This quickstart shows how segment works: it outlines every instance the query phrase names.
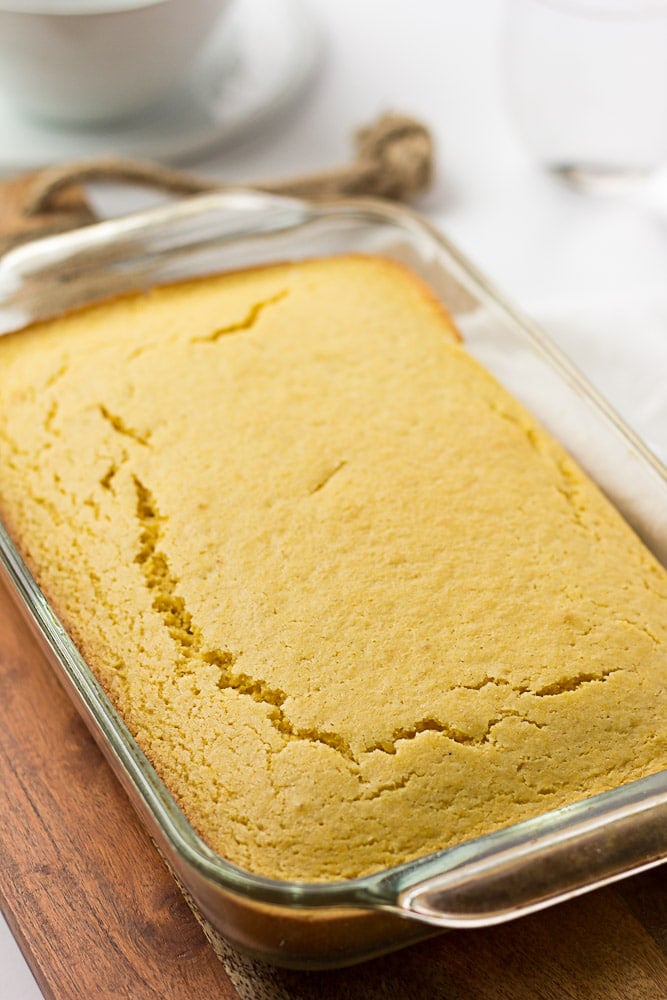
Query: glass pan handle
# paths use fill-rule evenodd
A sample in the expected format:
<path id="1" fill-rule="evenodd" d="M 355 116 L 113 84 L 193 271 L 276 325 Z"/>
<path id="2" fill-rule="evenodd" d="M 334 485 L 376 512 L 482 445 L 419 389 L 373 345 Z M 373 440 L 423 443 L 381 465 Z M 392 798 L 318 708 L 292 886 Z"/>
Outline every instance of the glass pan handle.
<path id="1" fill-rule="evenodd" d="M 517 832 L 529 827 L 529 834 L 519 833 L 512 844 L 488 851 L 399 892 L 398 903 L 404 914 L 433 925 L 451 928 L 491 926 L 536 911 L 654 866 L 667 859 L 667 800 L 663 792 L 628 804 L 549 829 L 543 831 L 533 822 L 517 826 Z"/>

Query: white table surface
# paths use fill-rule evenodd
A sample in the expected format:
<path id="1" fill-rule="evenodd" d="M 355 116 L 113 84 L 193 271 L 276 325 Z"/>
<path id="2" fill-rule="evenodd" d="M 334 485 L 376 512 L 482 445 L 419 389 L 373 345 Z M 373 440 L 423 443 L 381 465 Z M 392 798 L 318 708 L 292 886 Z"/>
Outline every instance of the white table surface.
<path id="1" fill-rule="evenodd" d="M 657 405 L 645 413 L 630 384 L 649 376 L 667 386 L 667 290 L 662 291 L 667 270 L 667 221 L 620 198 L 577 194 L 532 162 L 515 137 L 505 109 L 499 44 L 506 7 L 504 0 L 468 0 L 464 3 L 421 0 L 307 0 L 326 36 L 322 65 L 304 96 L 262 132 L 190 164 L 201 172 L 235 182 L 311 171 L 349 160 L 351 133 L 383 112 L 396 109 L 419 117 L 431 127 L 437 143 L 438 168 L 433 188 L 419 206 L 511 300 L 546 324 L 573 360 L 654 447 L 667 456 L 667 433 Z M 0 919 L 0 1000 L 38 1000 L 40 993 L 10 933 Z M 140 206 L 143 200 L 133 192 L 106 194 L 106 210 L 116 212 Z M 623 330 L 608 334 L 617 317 L 628 317 L 627 337 Z M 649 323 L 632 323 L 635 308 L 651 317 Z"/>

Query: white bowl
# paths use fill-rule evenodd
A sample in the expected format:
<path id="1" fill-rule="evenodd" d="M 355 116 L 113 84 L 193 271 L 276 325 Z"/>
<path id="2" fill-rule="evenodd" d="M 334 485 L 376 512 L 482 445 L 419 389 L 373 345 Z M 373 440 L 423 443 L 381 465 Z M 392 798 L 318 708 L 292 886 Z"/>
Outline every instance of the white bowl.
<path id="1" fill-rule="evenodd" d="M 0 90 L 25 112 L 58 122 L 83 124 L 121 118 L 144 109 L 182 82 L 202 51 L 228 0 L 0 0 Z"/>

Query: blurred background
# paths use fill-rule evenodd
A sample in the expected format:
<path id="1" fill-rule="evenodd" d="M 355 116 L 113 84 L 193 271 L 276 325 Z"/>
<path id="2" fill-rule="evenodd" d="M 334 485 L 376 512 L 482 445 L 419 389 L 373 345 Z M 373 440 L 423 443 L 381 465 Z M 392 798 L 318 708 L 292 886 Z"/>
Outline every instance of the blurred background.
<path id="1" fill-rule="evenodd" d="M 209 32 L 205 66 L 192 70 L 162 102 L 125 120 L 87 125 L 47 122 L 19 110 L 1 66 L 10 62 L 0 43 L 0 177 L 54 162 L 107 153 L 154 157 L 223 181 L 247 183 L 322 170 L 351 160 L 353 132 L 389 110 L 413 115 L 429 126 L 436 144 L 436 171 L 431 188 L 415 206 L 453 241 L 510 301 L 536 320 L 663 460 L 667 460 L 667 63 L 667 4 L 656 0 L 467 0 L 233 0 L 219 27 Z M 40 996 L 6 928 L 0 927 L 0 999 L 25 1000 Z M 92 190 L 94 205 L 107 216 L 154 203 L 144 191 L 111 186 Z M 0 11 L 21 7 L 19 1 L 0 0 Z M 57 0 L 42 0 L 41 8 L 58 6 Z"/>

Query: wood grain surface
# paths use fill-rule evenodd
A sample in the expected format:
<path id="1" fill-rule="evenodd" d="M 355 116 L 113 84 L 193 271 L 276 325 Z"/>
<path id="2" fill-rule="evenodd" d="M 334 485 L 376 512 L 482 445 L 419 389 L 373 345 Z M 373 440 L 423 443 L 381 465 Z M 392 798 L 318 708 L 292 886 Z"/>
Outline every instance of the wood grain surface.
<path id="1" fill-rule="evenodd" d="M 218 961 L 110 771 L 6 593 L 0 587 L 0 903 L 45 996 L 52 1000 L 161 998 L 167 1000 L 403 1000 L 420 997 L 447 1000 L 667 1000 L 667 866 L 535 916 L 489 930 L 451 933 L 353 969 L 309 974 L 271 969 L 223 947 Z M 11 1000 L 3 993 L 0 969 L 0 999 Z"/>

